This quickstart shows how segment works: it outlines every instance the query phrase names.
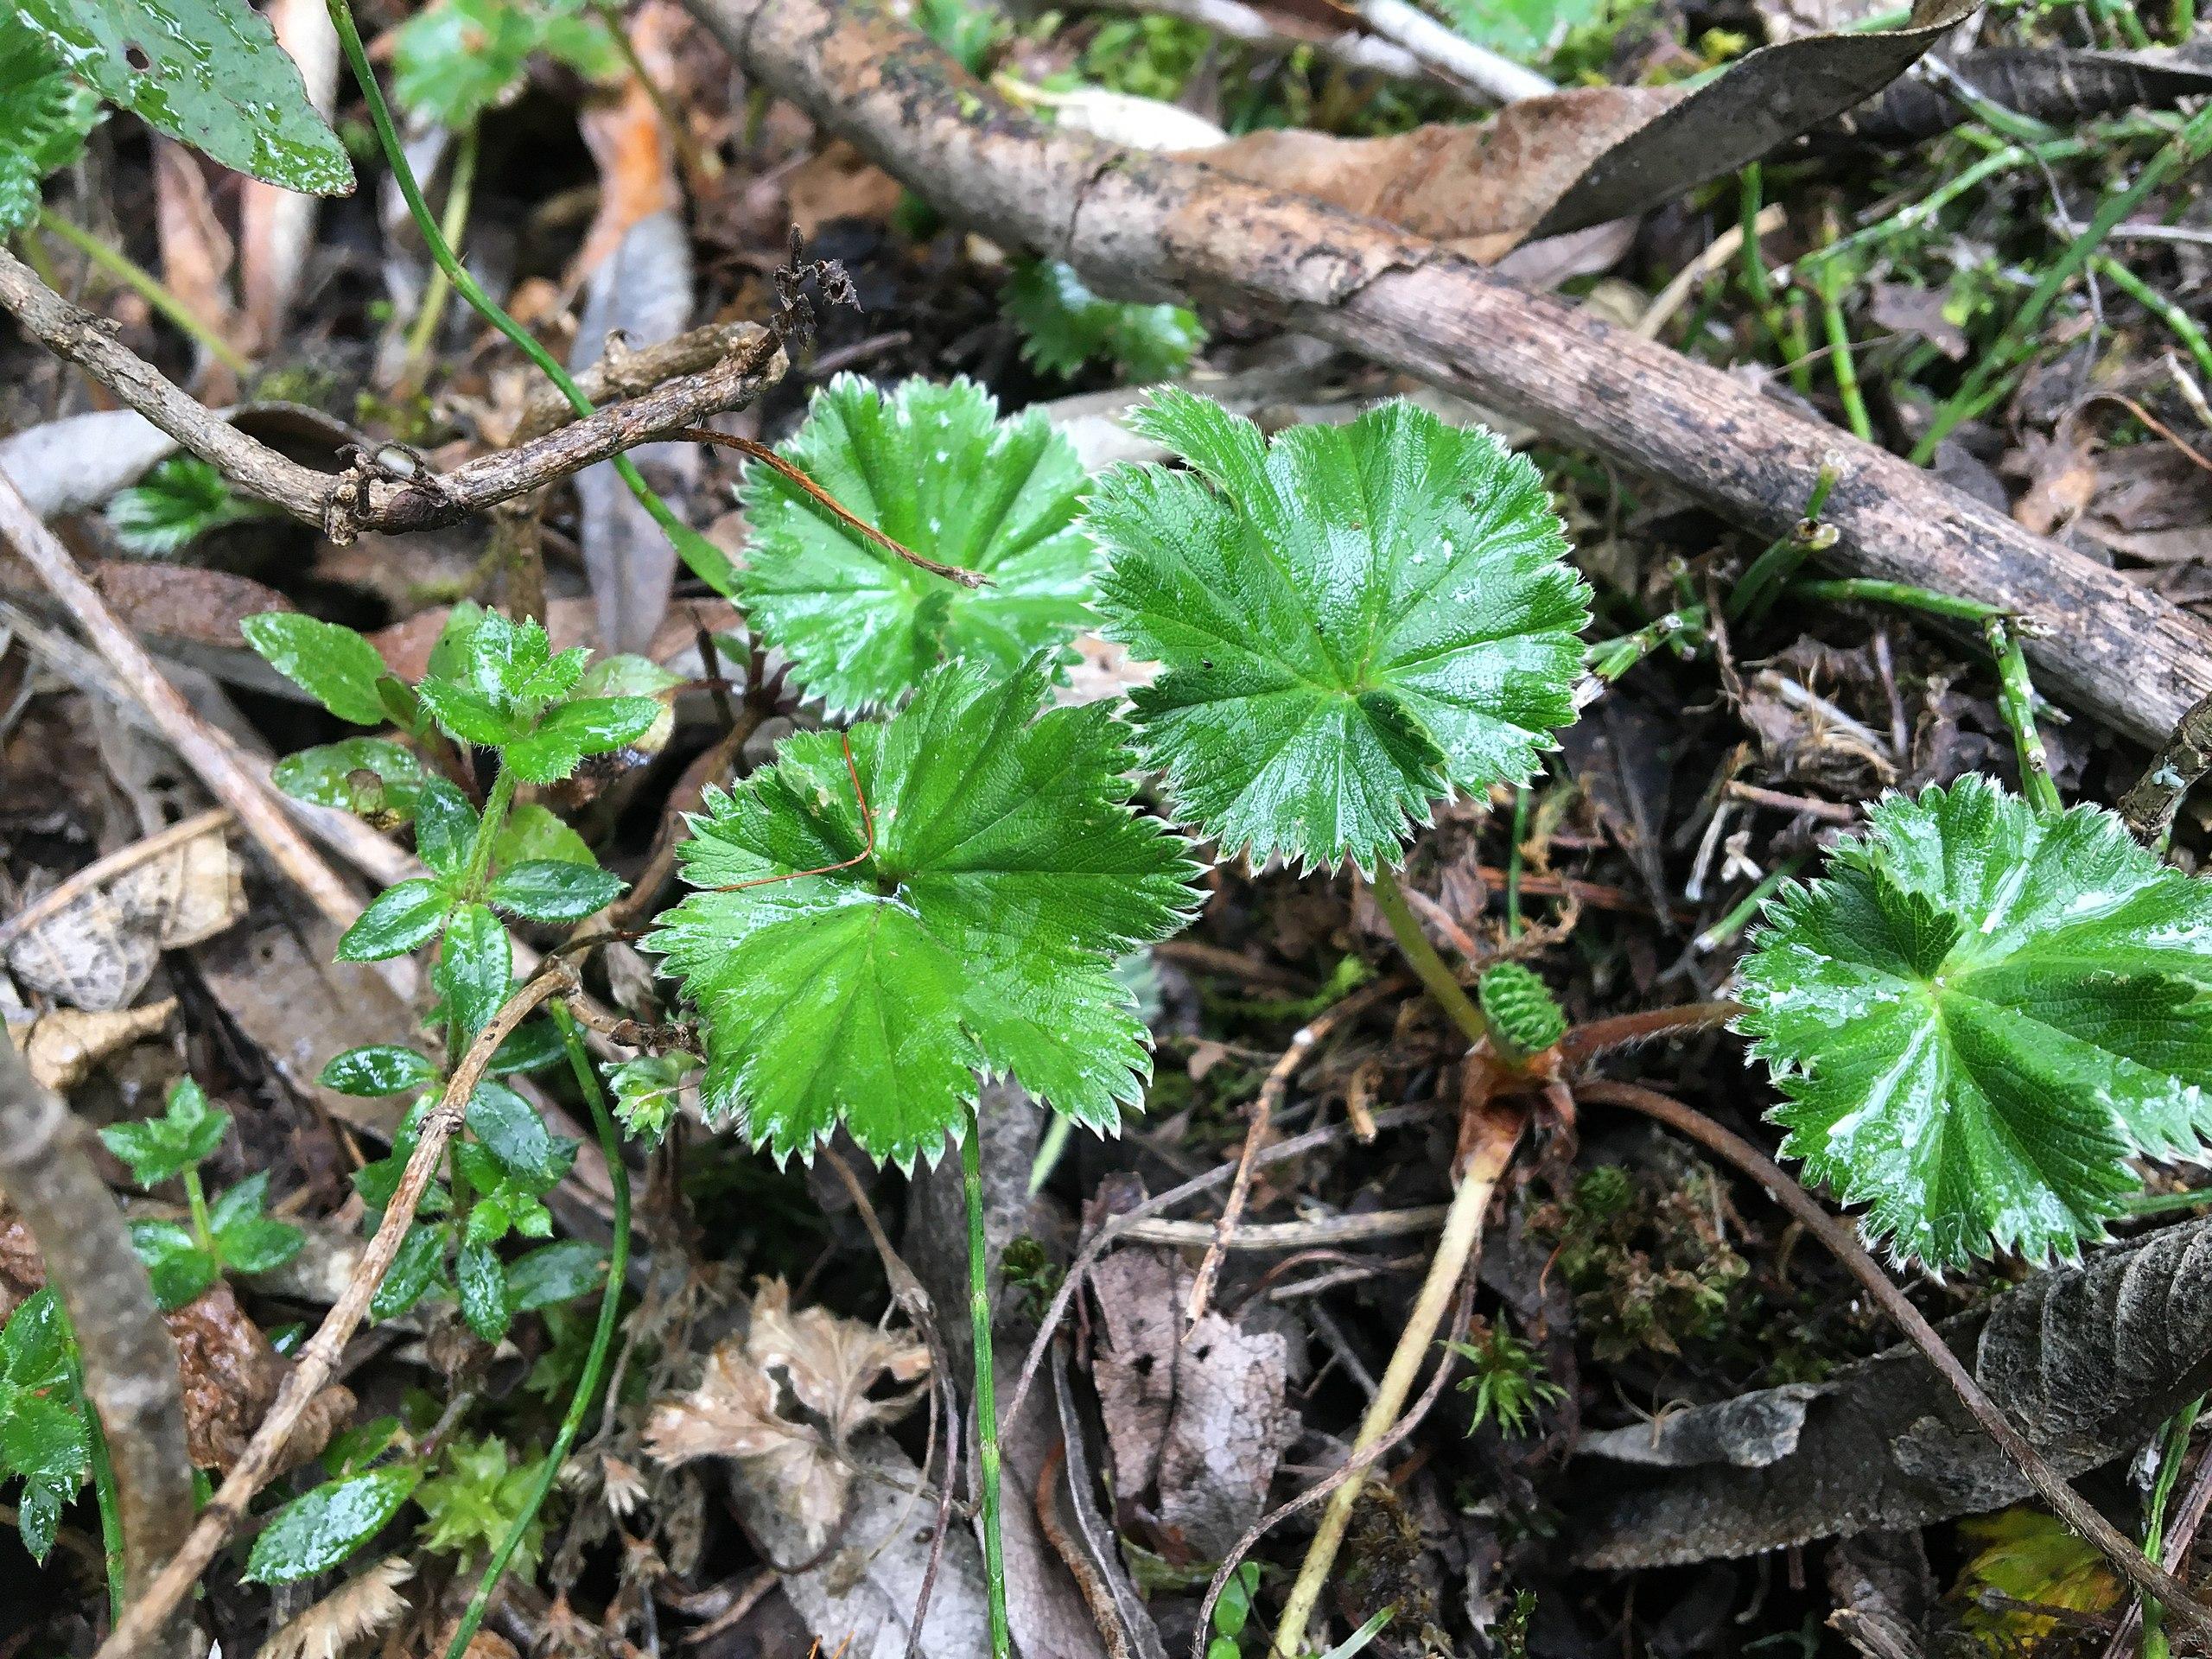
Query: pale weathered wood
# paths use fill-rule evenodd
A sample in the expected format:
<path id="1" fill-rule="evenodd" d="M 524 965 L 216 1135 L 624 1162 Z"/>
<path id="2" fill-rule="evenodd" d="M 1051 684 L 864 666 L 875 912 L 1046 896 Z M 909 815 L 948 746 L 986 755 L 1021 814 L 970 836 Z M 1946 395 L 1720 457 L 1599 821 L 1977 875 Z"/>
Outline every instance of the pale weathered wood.
<path id="1" fill-rule="evenodd" d="M 1766 397 L 1748 384 L 1605 323 L 1560 298 L 1528 291 L 1399 229 L 1229 178 L 1198 162 L 1143 156 L 1043 127 L 964 74 L 925 39 L 874 5 L 841 0 L 684 0 L 754 78 L 854 143 L 916 191 L 1003 245 L 1067 260 L 1099 291 L 1134 299 L 1198 298 L 1266 315 L 1527 422 L 1549 439 L 1669 481 L 1749 531 L 1774 537 L 1797 519 L 1824 461 L 1839 474 L 1825 517 L 1840 533 L 1826 560 L 1851 573 L 1903 581 L 1998 604 L 2052 626 L 2027 646 L 2044 689 L 2136 740 L 2161 742 L 2212 684 L 2212 631 L 2110 569 L 2022 528 L 1899 458 Z"/>

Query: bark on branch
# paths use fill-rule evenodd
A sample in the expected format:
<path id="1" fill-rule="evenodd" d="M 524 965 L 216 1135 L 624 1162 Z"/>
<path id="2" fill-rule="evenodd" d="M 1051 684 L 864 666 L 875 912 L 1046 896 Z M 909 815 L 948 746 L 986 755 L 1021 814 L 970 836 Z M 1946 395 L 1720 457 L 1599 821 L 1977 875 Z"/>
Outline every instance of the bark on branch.
<path id="1" fill-rule="evenodd" d="M 786 363 L 774 335 L 758 325 L 741 325 L 720 358 L 696 372 L 678 374 L 585 419 L 552 428 L 518 447 L 474 459 L 447 473 L 398 476 L 369 459 L 337 475 L 306 467 L 241 433 L 178 387 L 116 338 L 105 321 L 54 294 L 21 261 L 0 248 L 0 302 L 34 339 L 85 371 L 188 450 L 217 467 L 242 491 L 321 530 L 334 543 L 347 543 L 363 529 L 402 532 L 440 527 L 537 489 L 678 429 L 748 404 L 781 377 Z M 622 361 L 631 370 L 649 354 L 637 352 Z"/>
<path id="2" fill-rule="evenodd" d="M 111 1459 L 123 1531 L 126 1603 L 137 1603 L 190 1528 L 194 1503 L 178 1356 L 156 1305 L 145 1268 L 134 1251 L 124 1217 L 89 1156 L 89 1133 L 60 1099 L 35 1081 L 3 1029 L 0 1029 L 0 1186 L 39 1246 L 48 1279 L 69 1315 L 88 1400 L 98 1413 Z M 179 1648 L 185 1627 L 170 1624 L 166 1611 L 144 1626 L 146 1637 L 164 1652 Z"/>
<path id="3" fill-rule="evenodd" d="M 2053 633 L 2028 647 L 2047 688 L 2139 741 L 2160 743 L 2212 684 L 2212 634 L 2170 602 L 1948 487 L 1906 461 L 1770 400 L 1738 379 L 1603 322 L 1558 297 L 1524 290 L 1428 241 L 1310 200 L 1239 181 L 1198 162 L 1140 154 L 1044 128 L 961 71 L 925 38 L 861 0 L 683 0 L 751 76 L 861 149 L 918 193 L 1004 245 L 1065 260 L 1097 291 L 1130 299 L 1196 298 L 1262 314 L 1529 423 L 1548 437 L 1667 480 L 1756 535 L 1771 539 L 1796 524 L 1824 461 L 1838 474 L 1824 517 L 1840 533 L 1826 560 L 1848 571 L 1938 588 L 2053 623 Z"/>

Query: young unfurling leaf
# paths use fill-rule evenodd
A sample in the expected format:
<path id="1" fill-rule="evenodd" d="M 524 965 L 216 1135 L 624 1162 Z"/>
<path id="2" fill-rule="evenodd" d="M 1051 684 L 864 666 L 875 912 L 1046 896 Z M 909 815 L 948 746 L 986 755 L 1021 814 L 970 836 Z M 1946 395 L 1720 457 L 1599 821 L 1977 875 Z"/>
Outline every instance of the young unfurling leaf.
<path id="1" fill-rule="evenodd" d="M 160 1118 L 118 1123 L 101 1128 L 100 1138 L 108 1149 L 130 1167 L 133 1179 L 143 1186 L 151 1187 L 195 1167 L 215 1152 L 232 1123 L 230 1114 L 211 1106 L 202 1088 L 190 1077 L 178 1077 L 167 1092 L 164 1114 Z"/>
<path id="2" fill-rule="evenodd" d="M 923 556 L 982 573 L 988 585 L 972 590 L 917 568 L 855 531 L 771 468 L 748 464 L 742 493 L 753 533 L 739 587 L 749 616 L 764 637 L 791 657 L 796 678 L 835 714 L 893 704 L 933 664 L 954 656 L 987 662 L 1010 674 L 1034 651 L 1062 645 L 1088 623 L 1096 550 L 1075 524 L 1086 479 L 1071 446 L 1036 411 L 1001 422 L 994 397 L 967 379 L 940 385 L 911 379 L 887 395 L 847 374 L 817 393 L 807 423 L 779 450 L 853 513 Z"/>
<path id="3" fill-rule="evenodd" d="M 1002 306 L 1022 335 L 1023 359 L 1061 378 L 1071 378 L 1089 362 L 1103 359 L 1116 363 L 1133 383 L 1157 380 L 1181 373 L 1206 335 L 1192 312 L 1173 305 L 1115 302 L 1095 295 L 1068 264 L 1050 260 L 1027 264 L 1014 273 L 1003 291 Z"/>
<path id="4" fill-rule="evenodd" d="M 647 947 L 664 954 L 708 1022 L 709 1059 L 702 1096 L 710 1114 L 741 1117 L 750 1136 L 780 1157 L 810 1149 L 843 1121 L 870 1155 L 902 1163 L 938 1156 L 976 1095 L 977 1071 L 1008 1074 L 1065 1116 L 1109 1132 L 1149 1071 L 1144 1030 L 1112 966 L 1119 954 L 1173 932 L 1196 906 L 1195 869 L 1165 827 L 1129 810 L 1124 728 L 1100 706 L 1038 711 L 1047 676 L 1041 654 L 1004 679 L 976 663 L 933 670 L 900 714 L 849 734 L 858 797 L 836 734 L 796 735 L 732 795 L 712 791 L 683 849 L 684 877 L 698 891 L 664 918 Z"/>
<path id="5" fill-rule="evenodd" d="M 1165 667 L 1157 683 L 1132 694 L 1146 758 L 1163 771 L 1176 807 L 1226 852 L 1281 853 L 1306 866 L 1392 860 L 1408 827 L 1451 791 L 1525 779 L 1557 728 L 1572 722 L 1587 591 L 1562 560 L 1567 545 L 1537 471 L 1485 432 L 1453 427 L 1402 400 L 1369 410 L 1347 426 L 1293 428 L 1268 444 L 1255 426 L 1209 401 L 1175 390 L 1159 393 L 1136 424 L 1188 461 L 1191 470 L 1119 467 L 1100 481 L 1088 522 L 1111 555 L 1099 599 L 1112 635 Z"/>
<path id="6" fill-rule="evenodd" d="M 225 526 L 271 516 L 273 508 L 234 492 L 219 469 L 200 457 L 188 454 L 171 456 L 151 469 L 140 482 L 118 492 L 109 502 L 105 513 L 119 542 L 130 552 L 150 558 L 178 554 L 204 535 Z"/>
<path id="7" fill-rule="evenodd" d="M 1783 1148 L 1850 1203 L 1869 1205 L 1865 1228 L 1903 1255 L 1953 1268 L 2003 1249 L 2039 1257 L 2096 1239 L 2137 1183 L 2130 1157 L 2196 1154 L 2212 1121 L 2202 1091 L 2212 1080 L 2212 886 L 2164 866 L 2134 842 L 2114 814 L 2087 805 L 2050 817 L 1976 775 L 1911 799 L 1891 796 L 1872 810 L 1866 836 L 1837 843 L 1821 880 L 1782 890 L 1743 969 L 1743 1021 L 1788 1099 L 1772 1116 L 1790 1131 Z"/>

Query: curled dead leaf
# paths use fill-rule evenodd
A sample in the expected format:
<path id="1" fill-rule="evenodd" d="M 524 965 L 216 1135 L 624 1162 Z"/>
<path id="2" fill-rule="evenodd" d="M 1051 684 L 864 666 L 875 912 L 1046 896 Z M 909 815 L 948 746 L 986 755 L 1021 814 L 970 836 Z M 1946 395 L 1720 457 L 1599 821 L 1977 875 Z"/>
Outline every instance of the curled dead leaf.
<path id="1" fill-rule="evenodd" d="M 0 929 L 8 942 L 6 963 L 22 983 L 82 1009 L 111 1012 L 126 1007 L 149 977 L 162 951 L 198 943 L 226 930 L 245 912 L 241 862 L 225 838 L 230 815 L 220 810 L 198 815 L 96 862 L 31 903 Z"/>
<path id="2" fill-rule="evenodd" d="M 391 1556 L 369 1567 L 277 1629 L 257 1649 L 254 1659 L 334 1659 L 392 1628 L 411 1606 L 397 1588 L 414 1576 L 413 1565 L 402 1556 Z"/>
<path id="3" fill-rule="evenodd" d="M 14 1033 L 33 1077 L 46 1088 L 64 1095 L 79 1084 L 100 1062 L 140 1039 L 158 1034 L 177 1007 L 175 998 L 168 998 L 136 1008 L 98 1012 L 58 1007 L 34 1020 L 25 1032 Z"/>
<path id="4" fill-rule="evenodd" d="M 817 1307 L 792 1312 L 783 1281 L 763 1281 L 753 1301 L 749 1331 L 721 1343 L 709 1356 L 698 1388 L 657 1403 L 645 1428 L 647 1451 L 664 1465 L 678 1465 L 709 1456 L 734 1458 L 745 1465 L 755 1487 L 767 1492 L 815 1548 L 826 1540 L 845 1511 L 853 1470 L 844 1449 L 855 1432 L 894 1421 L 915 1404 L 931 1364 L 926 1347 Z M 903 1390 L 880 1399 L 872 1390 L 887 1380 Z"/>

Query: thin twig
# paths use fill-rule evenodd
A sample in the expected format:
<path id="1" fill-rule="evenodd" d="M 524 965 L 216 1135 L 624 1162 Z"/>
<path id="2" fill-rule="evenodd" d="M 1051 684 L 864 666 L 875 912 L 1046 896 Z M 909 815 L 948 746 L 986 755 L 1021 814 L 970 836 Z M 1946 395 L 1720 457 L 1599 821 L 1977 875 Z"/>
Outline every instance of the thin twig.
<path id="1" fill-rule="evenodd" d="M 1154 1218 L 1136 1223 L 1122 1235 L 1127 1243 L 1182 1248 L 1206 1245 L 1210 1255 L 1217 1251 L 1261 1252 L 1321 1249 L 1437 1230 L 1449 1217 L 1449 1205 L 1435 1205 L 1342 1215 L 1317 1220 L 1243 1225 L 1224 1234 L 1217 1224 Z"/>
<path id="2" fill-rule="evenodd" d="M 1968 1412 L 2018 1468 L 2031 1487 L 2081 1536 L 2095 1547 L 2141 1594 L 2157 1599 L 2199 1635 L 2212 1630 L 2212 1615 L 2169 1571 L 2149 1561 L 2056 1472 L 1992 1400 L 1942 1338 L 1860 1244 L 1853 1231 L 1814 1199 L 1792 1177 L 1751 1143 L 1681 1101 L 1639 1084 L 1590 1078 L 1574 1084 L 1577 1100 L 1620 1106 L 1654 1118 L 1718 1154 L 1761 1185 L 1846 1267 L 1955 1392 Z"/>
<path id="3" fill-rule="evenodd" d="M 1294 1033 L 1282 1055 L 1271 1066 L 1249 1115 L 1249 1123 L 1227 1198 L 1186 1300 L 1185 1341 L 1193 1337 L 1207 1307 L 1231 1236 L 1236 1233 L 1249 1198 L 1255 1156 L 1271 1136 L 1273 1118 L 1294 1076 L 1338 1026 L 1358 1015 L 1377 1001 L 1406 988 L 1404 977 L 1393 976 L 1352 992 L 1319 1014 Z"/>
<path id="4" fill-rule="evenodd" d="M 234 814 L 276 865 L 337 927 L 350 926 L 362 908 L 353 891 L 327 865 L 270 792 L 238 760 L 233 749 L 213 741 L 207 728 L 164 677 L 135 635 L 120 623 L 57 538 L 45 527 L 12 480 L 0 472 L 0 537 L 11 543 L 153 718 L 171 747 Z M 0 270 L 10 257 L 0 250 Z"/>
<path id="5" fill-rule="evenodd" d="M 2120 798 L 2117 810 L 2133 835 L 2143 845 L 2156 846 L 2168 835 L 2179 806 L 2190 790 L 2212 766 L 2212 695 L 2206 696 L 2190 709 L 2139 779 Z"/>
<path id="6" fill-rule="evenodd" d="M 500 1042 L 537 1006 L 574 987 L 575 974 L 558 960 L 515 993 L 471 1042 L 435 1108 L 423 1117 L 414 1148 L 374 1235 L 361 1254 L 342 1292 L 288 1375 L 253 1436 L 181 1546 L 99 1648 L 96 1659 L 133 1659 L 193 1588 L 244 1516 L 251 1500 L 273 1475 L 302 1411 L 327 1382 L 396 1256 L 454 1132 Z"/>
<path id="7" fill-rule="evenodd" d="M 1007 1428 L 1017 1420 L 1057 1330 L 1093 1264 L 1140 1223 L 1222 1185 L 1233 1178 L 1235 1166 L 1224 1164 L 1107 1220 L 1077 1251 L 1042 1320 L 1001 1422 Z M 1352 1137 L 1353 1130 L 1349 1123 L 1328 1126 L 1274 1144 L 1255 1154 L 1255 1169 Z M 1372 1116 L 1376 1129 L 1395 1128 L 1431 1118 L 1448 1104 L 1439 1101 L 1386 1109 Z"/>
<path id="8" fill-rule="evenodd" d="M 929 558 L 912 550 L 845 508 L 810 478 L 769 447 L 748 438 L 694 426 L 679 429 L 667 435 L 671 439 L 683 440 L 736 451 L 766 466 L 823 506 L 842 523 L 916 568 L 974 590 L 986 584 L 988 578 L 977 572 Z"/>
<path id="9" fill-rule="evenodd" d="M 1099 1569 L 1067 1532 L 1058 1516 L 1058 1479 L 1065 1465 L 1065 1440 L 1055 1444 L 1042 1463 L 1033 1490 L 1033 1507 L 1039 1530 L 1074 1580 L 1111 1659 L 1134 1659 L 1134 1653 L 1122 1624 L 1111 1592 Z"/>
<path id="10" fill-rule="evenodd" d="M 1572 1070 L 1603 1054 L 1618 1049 L 1723 1027 L 1746 1010 L 1738 1003 L 1725 1001 L 1688 1004 L 1584 1022 L 1571 1028 L 1560 1042 L 1559 1052 L 1562 1063 Z"/>

